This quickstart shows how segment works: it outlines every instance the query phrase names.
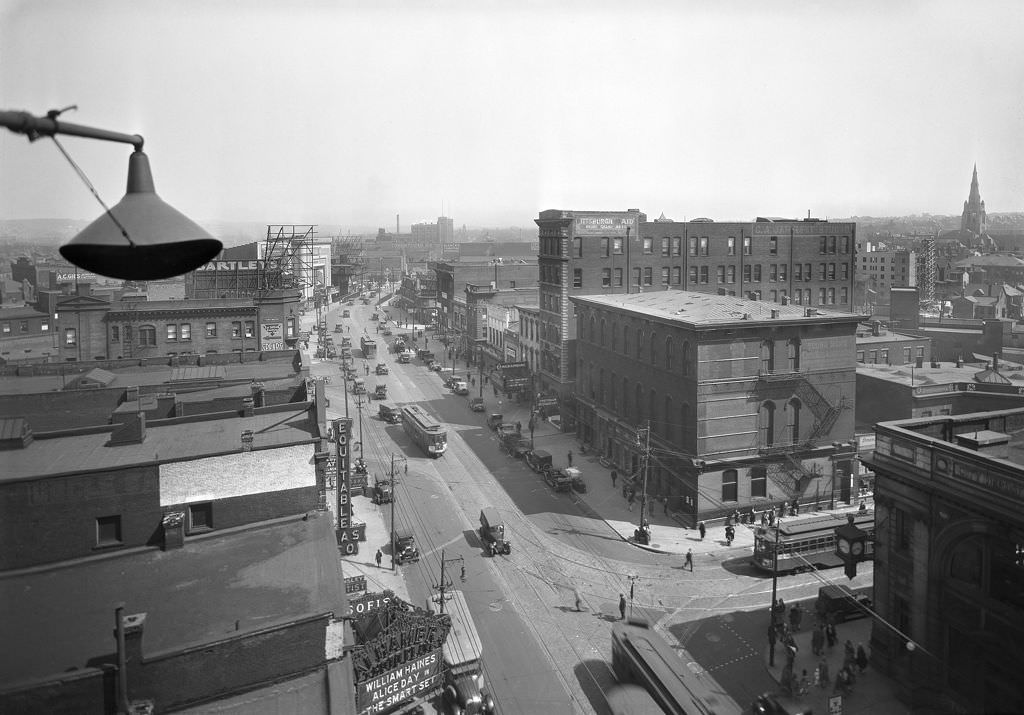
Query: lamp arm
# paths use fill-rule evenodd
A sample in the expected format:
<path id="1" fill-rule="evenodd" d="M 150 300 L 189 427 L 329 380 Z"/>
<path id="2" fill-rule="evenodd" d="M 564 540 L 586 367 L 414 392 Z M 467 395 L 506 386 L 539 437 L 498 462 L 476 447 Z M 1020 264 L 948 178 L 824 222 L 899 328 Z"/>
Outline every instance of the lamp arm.
<path id="1" fill-rule="evenodd" d="M 0 125 L 13 132 L 27 135 L 31 142 L 43 136 L 51 136 L 62 134 L 130 144 L 138 151 L 142 150 L 144 140 L 142 136 L 122 133 L 72 123 L 58 122 L 54 113 L 45 117 L 36 117 L 27 112 L 0 110 Z"/>

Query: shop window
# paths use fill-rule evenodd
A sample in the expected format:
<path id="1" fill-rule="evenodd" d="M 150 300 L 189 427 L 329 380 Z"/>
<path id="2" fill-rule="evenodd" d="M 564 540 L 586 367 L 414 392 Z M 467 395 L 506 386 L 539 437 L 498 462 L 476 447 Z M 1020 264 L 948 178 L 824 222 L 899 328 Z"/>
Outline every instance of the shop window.
<path id="1" fill-rule="evenodd" d="M 729 469 L 722 472 L 722 495 L 721 497 L 723 502 L 734 502 L 738 500 L 738 485 L 737 470 L 733 469 Z"/>
<path id="2" fill-rule="evenodd" d="M 189 504 L 189 532 L 204 531 L 213 529 L 212 512 L 212 502 L 204 502 L 206 503 Z"/>
<path id="3" fill-rule="evenodd" d="M 296 319 L 293 317 L 288 317 L 286 325 L 286 337 L 291 338 L 296 337 Z"/>
<path id="4" fill-rule="evenodd" d="M 114 515 L 96 518 L 96 547 L 102 547 L 118 545 L 123 544 L 122 535 L 121 515 Z"/>

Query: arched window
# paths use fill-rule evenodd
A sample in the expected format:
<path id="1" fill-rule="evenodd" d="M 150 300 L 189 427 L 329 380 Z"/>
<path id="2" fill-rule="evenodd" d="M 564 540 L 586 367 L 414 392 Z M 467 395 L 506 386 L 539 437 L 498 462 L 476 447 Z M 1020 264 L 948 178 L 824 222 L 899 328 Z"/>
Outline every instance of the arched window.
<path id="1" fill-rule="evenodd" d="M 787 351 L 788 367 L 790 371 L 795 372 L 800 370 L 800 340 L 797 338 L 792 338 L 787 343 Z"/>
<path id="2" fill-rule="evenodd" d="M 954 548 L 949 563 L 949 576 L 962 583 L 981 588 L 982 584 L 983 546 L 977 538 L 970 537 L 958 543 Z"/>
<path id="3" fill-rule="evenodd" d="M 681 362 L 682 360 L 682 374 L 688 377 L 691 373 L 691 365 L 692 359 L 690 342 L 684 340 L 683 344 Z"/>
<path id="4" fill-rule="evenodd" d="M 591 315 L 589 323 L 589 341 L 594 344 L 596 335 L 595 328 L 595 318 Z"/>
<path id="5" fill-rule="evenodd" d="M 628 356 L 630 349 L 630 327 L 627 325 L 623 325 L 623 353 Z"/>
<path id="6" fill-rule="evenodd" d="M 606 347 L 606 322 L 604 318 L 602 318 L 600 324 L 600 343 L 601 347 Z"/>
<path id="7" fill-rule="evenodd" d="M 641 359 L 642 355 L 644 339 L 644 334 L 643 330 L 638 328 L 636 336 L 636 347 L 635 356 L 637 360 Z"/>
<path id="8" fill-rule="evenodd" d="M 149 325 L 144 325 L 139 327 L 138 332 L 138 344 L 141 346 L 156 346 L 156 333 L 155 326 Z"/>
<path id="9" fill-rule="evenodd" d="M 774 363 L 774 341 L 770 340 L 764 340 L 761 344 L 761 366 L 762 372 L 767 373 L 773 372 L 775 368 Z"/>
<path id="10" fill-rule="evenodd" d="M 787 436 L 791 444 L 798 444 L 800 441 L 800 421 L 801 403 L 797 398 L 793 398 L 788 403 Z"/>
<path id="11" fill-rule="evenodd" d="M 650 349 L 650 363 L 653 367 L 658 365 L 657 350 L 658 345 L 656 332 L 652 332 L 649 339 Z"/>
<path id="12" fill-rule="evenodd" d="M 760 447 L 770 447 L 774 445 L 774 417 L 775 407 L 774 403 L 767 401 L 762 404 L 759 413 L 759 421 L 760 443 Z"/>
<path id="13" fill-rule="evenodd" d="M 668 371 L 673 369 L 673 352 L 672 354 L 673 345 L 671 337 L 667 337 L 665 341 L 665 367 Z"/>
<path id="14" fill-rule="evenodd" d="M 588 379 L 589 395 L 591 399 L 595 399 L 596 395 L 595 382 L 594 375 L 595 377 L 595 372 L 593 363 L 588 363 Z"/>
<path id="15" fill-rule="evenodd" d="M 614 353 L 618 348 L 618 323 L 613 321 L 611 329 L 611 348 Z"/>

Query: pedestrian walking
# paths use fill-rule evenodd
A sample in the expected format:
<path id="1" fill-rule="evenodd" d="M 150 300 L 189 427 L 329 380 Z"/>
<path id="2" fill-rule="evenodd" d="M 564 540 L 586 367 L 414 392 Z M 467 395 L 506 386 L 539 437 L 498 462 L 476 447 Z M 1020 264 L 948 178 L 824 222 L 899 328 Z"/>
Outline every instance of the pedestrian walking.
<path id="1" fill-rule="evenodd" d="M 863 644 L 858 644 L 856 651 L 855 661 L 859 671 L 862 676 L 865 672 L 868 665 L 868 656 Z"/>
<path id="2" fill-rule="evenodd" d="M 626 606 L 626 602 L 624 594 L 620 593 L 619 607 L 620 615 L 620 621 L 625 619 Z"/>
<path id="3" fill-rule="evenodd" d="M 799 603 L 791 608 L 789 616 L 791 629 L 795 632 L 799 632 L 802 620 L 802 610 Z"/>
<path id="4" fill-rule="evenodd" d="M 616 486 L 617 475 L 617 471 L 613 469 L 611 472 L 611 480 L 613 488 L 613 490 Z"/>
<path id="5" fill-rule="evenodd" d="M 380 568 L 383 556 L 382 550 L 379 547 L 375 555 L 376 564 L 378 568 Z"/>
<path id="6" fill-rule="evenodd" d="M 668 517 L 668 514 L 669 500 L 667 496 L 662 498 L 664 511 L 664 515 Z"/>
<path id="7" fill-rule="evenodd" d="M 820 687 L 824 689 L 830 684 L 830 675 L 828 663 L 826 657 L 821 657 L 817 670 L 819 675 L 818 676 Z"/>
<path id="8" fill-rule="evenodd" d="M 725 532 L 727 546 L 731 546 L 732 542 L 735 537 L 735 531 L 734 527 L 730 525 L 726 527 Z"/>
<path id="9" fill-rule="evenodd" d="M 825 628 L 826 639 L 828 648 L 832 649 L 837 643 L 838 638 L 834 623 L 828 622 Z"/>
<path id="10" fill-rule="evenodd" d="M 706 534 L 706 525 L 702 520 L 698 525 L 698 530 L 700 534 L 700 539 L 703 540 Z"/>
<path id="11" fill-rule="evenodd" d="M 822 655 L 824 649 L 825 637 L 823 627 L 819 624 L 814 629 L 812 633 L 812 653 L 815 655 Z"/>
<path id="12" fill-rule="evenodd" d="M 627 497 L 628 509 L 631 513 L 635 498 L 635 492 L 632 490 L 630 490 Z"/>
<path id="13" fill-rule="evenodd" d="M 573 466 L 573 454 L 571 450 L 570 450 L 567 455 L 568 464 L 569 468 Z"/>
<path id="14" fill-rule="evenodd" d="M 762 527 L 767 526 L 767 511 L 761 511 L 760 523 Z"/>
<path id="15" fill-rule="evenodd" d="M 692 549 L 688 549 L 688 551 L 685 556 L 685 560 L 684 567 L 688 567 L 691 572 L 694 570 L 693 557 Z"/>
<path id="16" fill-rule="evenodd" d="M 463 582 L 466 580 L 466 568 L 464 564 L 461 566 L 461 570 L 460 577 Z"/>
<path id="17" fill-rule="evenodd" d="M 844 645 L 844 659 L 843 668 L 850 668 L 855 663 L 856 655 L 855 649 L 851 641 L 848 639 Z"/>

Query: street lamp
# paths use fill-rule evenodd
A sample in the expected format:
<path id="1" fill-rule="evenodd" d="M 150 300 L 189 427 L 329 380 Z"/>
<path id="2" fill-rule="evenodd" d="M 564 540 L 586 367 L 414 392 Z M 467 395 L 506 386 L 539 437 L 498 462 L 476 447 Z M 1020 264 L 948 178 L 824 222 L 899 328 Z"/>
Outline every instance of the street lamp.
<path id="1" fill-rule="evenodd" d="M 99 275 L 126 280 L 158 280 L 184 274 L 205 264 L 221 251 L 222 244 L 194 222 L 160 199 L 156 193 L 147 155 L 142 151 L 143 137 L 57 121 L 62 110 L 52 110 L 43 118 L 21 111 L 0 111 L 0 125 L 33 141 L 45 136 L 53 137 L 64 156 L 72 161 L 54 137 L 60 134 L 131 144 L 135 149 L 129 159 L 126 195 L 112 208 L 104 206 L 105 212 L 59 250 L 62 256 L 74 265 Z"/>

